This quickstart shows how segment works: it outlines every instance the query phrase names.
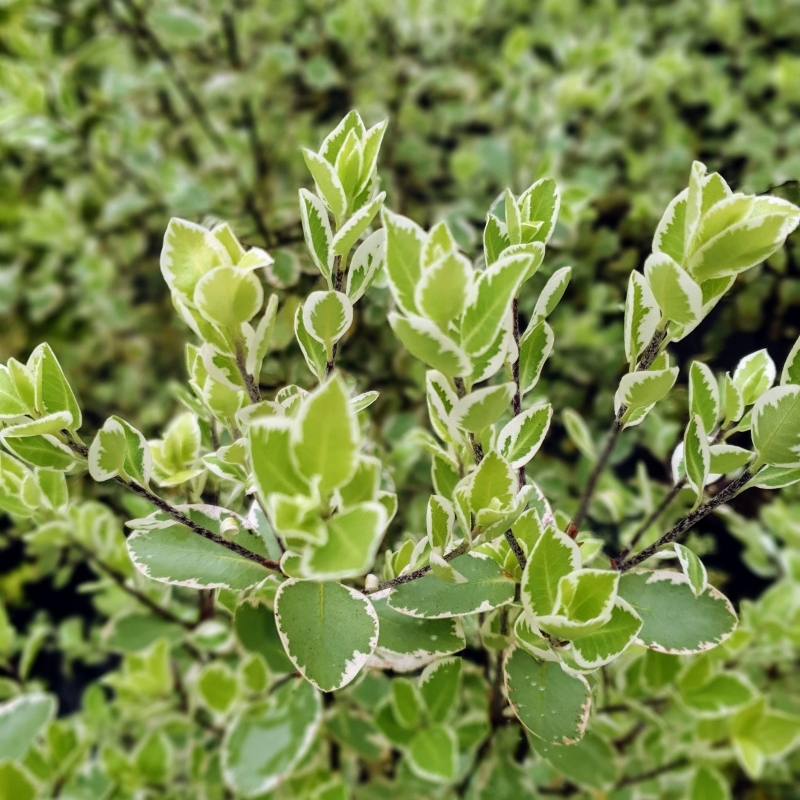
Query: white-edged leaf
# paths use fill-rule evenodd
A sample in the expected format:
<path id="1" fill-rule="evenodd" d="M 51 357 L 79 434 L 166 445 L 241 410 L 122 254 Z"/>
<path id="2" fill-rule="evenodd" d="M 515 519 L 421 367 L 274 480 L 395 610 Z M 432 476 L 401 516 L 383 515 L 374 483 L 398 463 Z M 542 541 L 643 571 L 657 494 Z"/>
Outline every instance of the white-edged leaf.
<path id="1" fill-rule="evenodd" d="M 685 473 L 688 481 L 696 495 L 698 504 L 702 498 L 705 485 L 708 479 L 710 468 L 710 453 L 707 435 L 701 417 L 695 413 L 690 420 L 685 432 L 683 453 Z"/>
<path id="2" fill-rule="evenodd" d="M 381 211 L 381 216 L 386 235 L 385 249 L 386 261 L 386 273 L 393 297 L 401 310 L 408 314 L 416 314 L 415 292 L 422 275 L 421 260 L 422 250 L 426 240 L 426 236 L 422 228 L 408 218 L 395 214 L 384 207 Z"/>
<path id="3" fill-rule="evenodd" d="M 377 646 L 379 626 L 378 617 L 369 599 L 357 590 L 338 583 L 289 579 L 281 584 L 275 596 L 276 621 L 281 640 L 290 659 L 305 678 L 321 691 L 335 691 L 350 683 L 366 663 Z"/>
<path id="4" fill-rule="evenodd" d="M 746 356 L 738 363 L 732 378 L 734 383 L 741 393 L 743 402 L 747 406 L 754 404 L 756 400 L 774 384 L 776 373 L 776 367 L 766 349 L 762 349 Z"/>
<path id="5" fill-rule="evenodd" d="M 800 386 L 792 384 L 773 387 L 759 398 L 752 409 L 752 436 L 753 444 L 760 460 L 773 467 L 800 467 Z"/>
<path id="6" fill-rule="evenodd" d="M 321 200 L 315 195 L 305 189 L 299 189 L 299 199 L 302 225 L 305 242 L 312 259 L 323 276 L 331 287 L 331 277 L 333 257 L 332 244 L 332 234 L 327 210 Z"/>
<path id="7" fill-rule="evenodd" d="M 699 285 L 670 257 L 660 253 L 649 256 L 645 263 L 644 273 L 664 319 L 673 321 L 679 325 L 689 325 L 695 323 L 701 318 L 703 304 L 702 291 Z"/>
<path id="8" fill-rule="evenodd" d="M 700 416 L 707 434 L 714 430 L 720 413 L 720 403 L 719 388 L 715 378 L 709 367 L 701 362 L 694 361 L 691 365 L 689 373 L 689 406 L 691 414 Z"/>
<path id="9" fill-rule="evenodd" d="M 332 357 L 333 345 L 341 339 L 353 323 L 353 308 L 347 296 L 341 292 L 335 291 L 317 291 L 310 294 L 303 305 L 303 325 L 310 335 L 325 347 L 328 358 Z"/>
<path id="10" fill-rule="evenodd" d="M 517 469 L 527 464 L 538 451 L 548 431 L 552 415 L 552 407 L 549 403 L 530 407 L 505 425 L 498 435 L 497 444 L 498 450 L 510 463 L 513 468 Z"/>
<path id="11" fill-rule="evenodd" d="M 564 294 L 571 278 L 572 267 L 566 266 L 555 271 L 543 288 L 536 302 L 529 326 L 534 326 L 551 315 L 557 306 Z"/>
<path id="12" fill-rule="evenodd" d="M 786 359 L 781 375 L 780 384 L 791 384 L 800 385 L 800 337 L 798 337 L 791 349 Z"/>
<path id="13" fill-rule="evenodd" d="M 699 557 L 692 551 L 680 543 L 674 542 L 673 546 L 681 565 L 682 570 L 688 581 L 695 595 L 698 596 L 704 591 L 708 584 L 706 569 Z"/>
<path id="14" fill-rule="evenodd" d="M 346 293 L 352 304 L 357 302 L 364 294 L 372 283 L 377 272 L 385 264 L 385 248 L 386 232 L 382 227 L 368 236 L 358 247 L 353 255 L 347 275 Z"/>
<path id="15" fill-rule="evenodd" d="M 378 212 L 385 198 L 385 191 L 381 193 L 353 214 L 335 235 L 331 245 L 334 254 L 346 256 L 358 239 L 367 229 Z"/>
<path id="16" fill-rule="evenodd" d="M 305 162 L 315 181 L 319 194 L 338 222 L 342 221 L 347 210 L 347 199 L 339 177 L 332 164 L 311 150 L 304 148 L 302 152 Z"/>
<path id="17" fill-rule="evenodd" d="M 633 271 L 630 276 L 625 304 L 624 327 L 624 342 L 626 357 L 631 367 L 635 366 L 638 357 L 651 340 L 661 317 L 659 306 L 647 281 L 641 273 Z"/>
<path id="18" fill-rule="evenodd" d="M 420 314 L 435 322 L 443 331 L 447 331 L 449 325 L 460 317 L 472 295 L 473 270 L 469 261 L 458 252 L 450 252 L 445 254 L 424 271 L 415 293 L 415 301 Z"/>
<path id="19" fill-rule="evenodd" d="M 564 533 L 549 525 L 538 539 L 528 558 L 521 582 L 521 596 L 523 607 L 533 617 L 548 615 L 554 611 L 557 599 L 559 583 L 561 579 L 581 566 L 580 550 L 574 540 Z"/>
<path id="20" fill-rule="evenodd" d="M 537 324 L 528 326 L 520 341 L 519 350 L 519 369 L 520 391 L 523 396 L 532 390 L 538 381 L 544 364 L 552 351 L 554 340 L 554 335 L 552 329 L 546 321 L 540 320 Z"/>
<path id="21" fill-rule="evenodd" d="M 395 334 L 409 353 L 448 377 L 453 377 L 468 374 L 471 370 L 469 357 L 463 349 L 447 336 L 431 321 L 415 315 L 404 317 L 396 313 L 389 313 L 389 322 Z"/>
<path id="22" fill-rule="evenodd" d="M 464 430 L 477 433 L 495 423 L 509 407 L 516 388 L 514 382 L 508 382 L 499 385 L 486 387 L 475 390 L 457 400 L 451 413 L 452 423 Z"/>

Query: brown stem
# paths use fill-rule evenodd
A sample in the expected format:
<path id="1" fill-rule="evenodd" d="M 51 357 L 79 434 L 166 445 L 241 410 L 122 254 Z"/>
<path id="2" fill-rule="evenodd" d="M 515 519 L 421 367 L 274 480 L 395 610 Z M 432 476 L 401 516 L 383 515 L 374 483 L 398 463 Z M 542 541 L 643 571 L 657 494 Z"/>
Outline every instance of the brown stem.
<path id="1" fill-rule="evenodd" d="M 258 385 L 253 376 L 248 373 L 246 365 L 246 359 L 243 346 L 239 341 L 235 346 L 235 355 L 237 367 L 244 382 L 251 403 L 255 404 L 261 402 L 261 395 Z"/>
<path id="2" fill-rule="evenodd" d="M 731 482 L 714 497 L 684 517 L 653 544 L 626 560 L 613 562 L 619 571 L 626 571 L 638 565 L 653 555 L 663 546 L 674 541 L 698 522 L 718 507 L 731 499 L 742 490 L 753 477 L 749 470 L 745 470 L 739 477 Z"/>
<path id="3" fill-rule="evenodd" d="M 629 785 L 646 781 L 689 765 L 689 760 L 685 757 L 681 757 L 658 767 L 638 774 L 621 778 L 617 784 L 617 788 L 622 788 Z"/>
<path id="4" fill-rule="evenodd" d="M 512 304 L 513 328 L 513 335 L 517 348 L 518 355 L 512 366 L 512 374 L 515 387 L 515 392 L 512 402 L 513 417 L 517 417 L 521 412 L 521 402 L 522 396 L 520 383 L 519 356 L 520 331 L 519 324 L 519 302 L 516 296 Z M 524 551 L 510 528 L 505 531 L 504 535 L 521 568 L 525 569 L 527 561 Z M 520 490 L 526 485 L 525 464 L 518 468 L 518 482 Z"/>
<path id="5" fill-rule="evenodd" d="M 342 292 L 346 270 L 342 268 L 342 256 L 337 254 L 334 258 L 333 270 L 334 278 L 334 291 Z M 326 378 L 330 377 L 335 367 L 336 358 L 338 353 L 338 341 L 333 344 L 331 357 L 326 364 Z"/>
<path id="6" fill-rule="evenodd" d="M 180 511 L 135 481 L 127 481 L 119 476 L 113 479 L 119 484 L 127 488 L 150 502 L 166 514 L 195 533 L 238 554 L 242 557 L 259 564 L 267 569 L 278 572 L 282 572 L 280 565 L 276 562 L 250 551 L 238 544 L 230 541 L 196 523 Z M 88 448 L 75 440 L 64 430 L 67 445 L 76 453 L 88 459 Z"/>
<path id="7" fill-rule="evenodd" d="M 619 563 L 623 562 L 636 546 L 643 535 L 672 502 L 686 485 L 688 481 L 687 477 L 685 476 L 674 484 L 668 493 L 640 526 L 627 546 L 621 551 L 615 560 Z M 724 440 L 733 424 L 720 428 L 710 444 L 715 445 Z"/>
<path id="8" fill-rule="evenodd" d="M 425 566 L 411 572 L 403 574 L 382 583 L 378 587 L 372 591 L 365 591 L 364 594 L 373 594 L 377 592 L 416 580 L 430 573 L 431 569 L 430 565 Z M 444 560 L 448 562 L 467 552 L 469 544 L 466 538 L 458 547 L 443 556 Z"/>
<path id="9" fill-rule="evenodd" d="M 600 454 L 593 468 L 583 493 L 580 499 L 578 509 L 565 530 L 573 538 L 578 534 L 581 525 L 587 514 L 600 476 L 612 454 L 618 438 L 624 427 L 622 420 L 627 411 L 627 407 L 622 405 L 617 412 L 604 448 Z M 650 368 L 658 355 L 662 345 L 667 337 L 667 328 L 656 330 L 651 340 L 643 352 L 636 366 L 636 371 L 644 371 Z"/>

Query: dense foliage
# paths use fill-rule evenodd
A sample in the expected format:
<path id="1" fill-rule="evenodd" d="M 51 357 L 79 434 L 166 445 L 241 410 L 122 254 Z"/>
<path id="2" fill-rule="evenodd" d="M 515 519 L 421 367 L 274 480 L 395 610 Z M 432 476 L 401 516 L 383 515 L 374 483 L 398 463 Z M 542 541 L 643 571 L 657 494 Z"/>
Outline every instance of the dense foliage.
<path id="1" fill-rule="evenodd" d="M 797 167 L 796 24 L 787 3 L 716 3 L 708 16 L 688 4 L 599 4 L 584 15 L 571 3 L 526 4 L 414 3 L 390 13 L 381 3 L 273 4 L 238 8 L 133 4 L 8 5 L 1 13 L 2 285 L 4 369 L 0 372 L 0 506 L 8 514 L 2 579 L 0 797 L 468 797 L 573 796 L 723 798 L 756 787 L 768 797 L 790 797 L 798 778 L 800 561 L 795 480 L 800 480 L 798 393 L 796 207 L 791 204 Z M 375 126 L 352 114 L 325 136 L 352 104 Z"/>

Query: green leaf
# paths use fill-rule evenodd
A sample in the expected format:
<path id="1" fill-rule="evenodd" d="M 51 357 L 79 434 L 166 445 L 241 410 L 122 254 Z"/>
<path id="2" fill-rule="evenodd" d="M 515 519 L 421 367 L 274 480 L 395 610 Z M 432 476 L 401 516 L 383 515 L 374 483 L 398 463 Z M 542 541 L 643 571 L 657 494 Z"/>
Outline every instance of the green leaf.
<path id="1" fill-rule="evenodd" d="M 442 726 L 431 726 L 419 732 L 411 742 L 408 751 L 408 763 L 414 773 L 423 779 L 437 783 L 450 783 L 455 779 L 458 765 L 458 741 L 454 732 L 449 728 Z"/>
<path id="2" fill-rule="evenodd" d="M 581 557 L 577 544 L 569 536 L 549 525 L 539 538 L 530 554 L 521 580 L 521 597 L 523 606 L 531 616 L 542 616 L 551 614 L 555 608 L 560 579 L 581 567 Z"/>
<path id="3" fill-rule="evenodd" d="M 588 722 L 592 699 L 589 685 L 581 675 L 571 675 L 564 671 L 559 663 L 551 661 L 540 661 L 515 646 L 509 651 L 504 664 L 504 671 L 507 695 L 513 711 L 528 731 L 547 742 L 567 745 L 576 743 L 582 739 Z"/>
<path id="4" fill-rule="evenodd" d="M 800 467 L 800 385 L 786 384 L 771 389 L 761 396 L 755 404 L 752 411 L 752 440 L 759 459 L 770 466 L 781 467 Z"/>
<path id="5" fill-rule="evenodd" d="M 679 263 L 683 263 L 684 253 L 686 218 L 686 210 L 688 190 L 683 190 L 668 205 L 657 227 L 653 241 L 653 251 L 666 254 Z"/>
<path id="6" fill-rule="evenodd" d="M 302 306 L 298 306 L 294 319 L 294 329 L 297 340 L 307 364 L 312 373 L 321 381 L 325 380 L 327 357 L 325 347 L 312 336 L 306 328 L 304 323 Z"/>
<path id="7" fill-rule="evenodd" d="M 238 330 L 241 324 L 250 320 L 263 307 L 264 295 L 262 284 L 254 273 L 229 266 L 222 266 L 214 269 L 204 275 L 197 283 L 194 293 L 194 302 L 201 315 L 209 322 L 231 330 Z"/>
<path id="8" fill-rule="evenodd" d="M 33 475 L 30 470 L 10 455 L 0 451 L 0 510 L 22 517 L 30 517 L 38 511 L 43 499 L 42 494 Z M 41 475 L 61 473 L 48 473 L 42 472 Z"/>
<path id="9" fill-rule="evenodd" d="M 347 274 L 346 293 L 352 304 L 359 300 L 371 285 L 377 273 L 385 263 L 385 252 L 386 232 L 383 228 L 371 234 L 359 245 L 354 254 Z"/>
<path id="10" fill-rule="evenodd" d="M 441 552 L 447 546 L 453 531 L 455 520 L 455 516 L 452 505 L 446 498 L 434 495 L 429 498 L 426 515 L 426 523 L 427 533 L 432 548 L 438 548 Z"/>
<path id="11" fill-rule="evenodd" d="M 305 162 L 315 181 L 319 195 L 333 214 L 338 224 L 342 221 L 347 210 L 347 199 L 339 176 L 331 163 L 305 147 L 302 152 Z"/>
<path id="12" fill-rule="evenodd" d="M 715 718 L 729 716 L 735 711 L 750 703 L 756 696 L 756 690 L 745 677 L 736 673 L 725 673 L 716 675 L 701 685 L 692 687 L 681 691 L 681 698 L 684 704 L 698 716 Z"/>
<path id="13" fill-rule="evenodd" d="M 429 619 L 436 619 L 474 614 L 508 604 L 513 600 L 515 584 L 501 569 L 496 562 L 484 555 L 475 553 L 468 553 L 450 561 L 455 570 L 463 576 L 464 582 L 448 583 L 431 574 L 413 581 L 399 585 L 393 589 L 388 599 L 389 606 L 404 614 Z"/>
<path id="14" fill-rule="evenodd" d="M 354 198 L 363 167 L 363 149 L 361 144 L 359 132 L 351 129 L 347 135 L 336 157 L 334 166 L 348 201 Z M 346 208 L 350 207 L 349 201 Z"/>
<path id="15" fill-rule="evenodd" d="M 346 508 L 326 521 L 327 540 L 324 544 L 306 549 L 302 562 L 303 576 L 320 580 L 328 580 L 358 577 L 366 573 L 373 563 L 388 522 L 386 509 L 380 502 L 366 502 Z"/>
<path id="16" fill-rule="evenodd" d="M 562 421 L 569 437 L 571 441 L 585 457 L 592 461 L 596 460 L 597 452 L 596 447 L 590 429 L 582 416 L 572 409 L 568 408 L 562 412 Z"/>
<path id="17" fill-rule="evenodd" d="M 63 427 L 75 431 L 81 427 L 82 419 L 80 407 L 76 398 L 68 382 L 54 353 L 48 344 L 42 343 L 32 352 L 28 362 L 33 371 L 35 383 L 35 408 L 40 414 L 45 415 L 55 414 L 59 412 L 67 412 L 71 421 Z"/>
<path id="18" fill-rule="evenodd" d="M 66 471 L 73 467 L 77 460 L 70 448 L 53 435 L 32 436 L 24 438 L 8 438 L 3 431 L 0 435 L 4 445 L 11 453 L 20 459 L 42 469 L 49 470 Z"/>
<path id="19" fill-rule="evenodd" d="M 719 388 L 712 372 L 704 363 L 695 361 L 691 365 L 689 373 L 689 406 L 691 415 L 698 415 L 702 421 L 704 429 L 708 433 L 714 430 L 720 413 L 720 405 Z"/>
<path id="20" fill-rule="evenodd" d="M 501 455 L 509 461 L 512 468 L 517 469 L 525 465 L 535 456 L 542 444 L 549 428 L 552 415 L 552 408 L 550 404 L 532 406 L 514 418 L 504 426 L 498 435 L 497 447 Z"/>
<path id="21" fill-rule="evenodd" d="M 730 800 L 730 792 L 727 781 L 717 770 L 709 766 L 702 765 L 697 768 L 691 782 L 689 800 Z"/>
<path id="22" fill-rule="evenodd" d="M 13 379 L 7 367 L 0 365 L 0 421 L 4 422 L 12 420 L 19 416 L 28 415 L 33 411 L 22 399 L 16 387 Z"/>
<path id="23" fill-rule="evenodd" d="M 169 740 L 165 734 L 159 731 L 152 731 L 138 749 L 135 755 L 135 764 L 140 775 L 149 783 L 164 783 L 169 776 L 172 765 L 172 747 Z"/>
<path id="24" fill-rule="evenodd" d="M 334 253 L 343 256 L 347 255 L 360 237 L 370 225 L 381 207 L 385 198 L 385 192 L 381 192 L 372 200 L 353 214 L 335 235 L 331 245 Z"/>
<path id="25" fill-rule="evenodd" d="M 519 373 L 520 391 L 523 396 L 532 390 L 538 381 L 544 364 L 552 351 L 554 340 L 554 333 L 546 321 L 542 320 L 535 325 L 530 324 L 520 340 L 519 349 Z"/>
<path id="26" fill-rule="evenodd" d="M 562 298 L 571 278 L 572 268 L 568 266 L 556 270 L 544 286 L 536 302 L 529 326 L 534 326 L 551 315 Z"/>
<path id="27" fill-rule="evenodd" d="M 3 429 L 2 436 L 6 439 L 30 437 L 57 434 L 71 422 L 71 415 L 66 411 L 60 411 L 49 415 L 7 426 Z"/>
<path id="28" fill-rule="evenodd" d="M 25 769 L 12 762 L 0 763 L 0 800 L 35 800 L 39 795 L 35 784 Z"/>
<path id="29" fill-rule="evenodd" d="M 238 683 L 235 675 L 229 667 L 218 661 L 203 665 L 197 680 L 197 688 L 205 706 L 213 712 L 220 714 L 226 713 L 231 707 L 238 692 Z"/>
<path id="30" fill-rule="evenodd" d="M 264 600 L 255 596 L 245 599 L 237 606 L 234 617 L 234 626 L 238 639 L 245 650 L 263 656 L 271 672 L 279 674 L 287 674 L 293 672 L 294 668 L 283 647 L 277 628 L 274 611 L 268 607 Z"/>
<path id="31" fill-rule="evenodd" d="M 255 481 L 255 485 L 260 497 L 265 500 L 271 493 L 280 493 L 290 495 L 308 493 L 308 484 L 299 471 L 291 455 L 292 421 L 284 417 L 268 417 L 257 420 L 249 427 L 247 439 L 248 453 Z"/>
<path id="32" fill-rule="evenodd" d="M 299 194 L 302 227 L 307 248 L 315 264 L 330 286 L 333 256 L 332 247 L 332 235 L 327 211 L 321 200 L 306 189 L 300 189 Z"/>
<path id="33" fill-rule="evenodd" d="M 793 211 L 788 209 L 743 220 L 731 225 L 705 243 L 692 255 L 687 267 L 689 273 L 696 281 L 701 283 L 710 279 L 735 275 L 765 260 L 783 245 L 786 237 L 797 226 L 800 214 L 794 206 L 787 204 Z"/>
<path id="34" fill-rule="evenodd" d="M 531 263 L 531 257 L 527 255 L 506 256 L 493 264 L 481 273 L 477 281 L 474 296 L 466 307 L 461 323 L 462 339 L 462 347 L 471 355 L 479 355 L 491 347 L 506 320 L 511 303 Z"/>
<path id="35" fill-rule="evenodd" d="M 789 354 L 786 359 L 781 375 L 780 383 L 783 385 L 788 384 L 793 384 L 800 385 L 800 337 L 798 337 L 791 349 Z M 0 388 L 0 402 L 2 397 L 2 388 Z"/>
<path id="36" fill-rule="evenodd" d="M 156 527 L 138 528 L 132 523 L 133 531 L 126 541 L 128 552 L 135 567 L 147 577 L 163 583 L 199 589 L 227 588 L 237 590 L 243 590 L 263 581 L 269 573 L 262 565 L 220 545 L 198 534 L 181 524 L 166 522 L 160 511 L 161 521 L 155 514 L 146 520 L 156 522 Z M 217 516 L 213 517 L 199 509 L 194 513 L 191 506 L 177 507 L 200 524 L 218 533 L 223 509 L 215 509 Z"/>
<path id="37" fill-rule="evenodd" d="M 415 302 L 420 314 L 436 323 L 445 333 L 450 323 L 460 318 L 473 290 L 473 271 L 470 262 L 458 252 L 448 252 L 440 258 L 424 271 L 415 291 Z"/>
<path id="38" fill-rule="evenodd" d="M 392 213 L 384 207 L 381 212 L 382 221 L 386 232 L 386 273 L 393 296 L 400 309 L 407 314 L 418 314 L 415 299 L 416 288 L 422 276 L 421 269 L 421 255 L 426 236 L 422 229 L 412 221 L 400 215 Z"/>
<path id="39" fill-rule="evenodd" d="M 546 760 L 565 778 L 583 788 L 600 792 L 611 789 L 618 779 L 620 770 L 619 758 L 612 745 L 592 731 L 588 731 L 580 741 L 571 745 L 550 744 L 534 736 L 527 737 L 532 749 Z"/>
<path id="40" fill-rule="evenodd" d="M 426 667 L 420 678 L 419 685 L 419 690 L 426 707 L 428 719 L 434 723 L 443 723 L 457 704 L 461 682 L 462 662 L 460 658 L 451 658 L 436 662 Z"/>
<path id="41" fill-rule="evenodd" d="M 160 267 L 164 278 L 172 293 L 189 305 L 193 305 L 194 290 L 199 280 L 206 274 L 217 267 L 231 265 L 230 257 L 224 245 L 204 227 L 178 218 L 171 218 L 165 235 L 160 258 Z"/>
<path id="42" fill-rule="evenodd" d="M 334 691 L 350 683 L 364 666 L 376 648 L 378 639 L 378 617 L 369 599 L 358 591 L 338 583 L 290 579 L 281 584 L 275 597 L 275 607 L 278 630 L 289 658 L 305 678 L 322 691 Z"/>
<path id="43" fill-rule="evenodd" d="M 699 557 L 693 551 L 681 544 L 674 542 L 673 546 L 678 557 L 682 570 L 688 581 L 696 597 L 700 595 L 708 586 L 706 569 Z"/>
<path id="44" fill-rule="evenodd" d="M 551 178 L 542 178 L 530 186 L 519 198 L 518 205 L 522 210 L 521 215 L 523 223 L 541 223 L 532 241 L 547 243 L 551 236 L 557 220 L 560 207 L 560 193 L 555 181 Z"/>
<path id="45" fill-rule="evenodd" d="M 690 420 L 685 432 L 683 453 L 686 476 L 689 483 L 696 495 L 698 505 L 702 498 L 705 485 L 708 479 L 710 467 L 710 453 L 707 436 L 703 426 L 703 422 L 699 415 L 695 413 Z"/>
<path id="46" fill-rule="evenodd" d="M 751 354 L 741 360 L 734 371 L 733 382 L 741 393 L 745 407 L 754 404 L 759 397 L 773 385 L 776 375 L 776 366 L 765 349 Z"/>
<path id="47" fill-rule="evenodd" d="M 758 488 L 773 489 L 783 488 L 800 481 L 800 468 L 784 468 L 767 466 L 762 468 L 748 485 Z"/>
<path id="48" fill-rule="evenodd" d="M 472 476 L 469 498 L 470 507 L 474 513 L 492 507 L 505 507 L 511 502 L 518 488 L 517 483 L 517 478 L 509 463 L 493 449 L 487 453 Z"/>
<path id="49" fill-rule="evenodd" d="M 629 412 L 650 407 L 666 396 L 676 381 L 678 374 L 678 367 L 648 371 L 630 372 L 621 379 L 617 393 L 618 406 L 625 406 Z"/>
<path id="50" fill-rule="evenodd" d="M 645 262 L 644 273 L 654 297 L 661 310 L 664 319 L 673 321 L 680 325 L 690 325 L 697 322 L 702 316 L 703 301 L 701 288 L 675 261 L 665 254 L 652 254 Z"/>
<path id="51" fill-rule="evenodd" d="M 488 214 L 483 236 L 484 253 L 486 265 L 490 266 L 498 260 L 503 252 L 511 243 L 506 232 L 505 225 L 493 214 Z"/>
<path id="52" fill-rule="evenodd" d="M 389 322 L 395 334 L 406 349 L 414 356 L 448 377 L 470 374 L 471 368 L 468 354 L 447 336 L 432 322 L 422 317 L 414 316 L 403 317 L 395 313 L 389 313 Z"/>
<path id="53" fill-rule="evenodd" d="M 451 413 L 451 420 L 455 425 L 464 430 L 477 433 L 488 427 L 498 420 L 508 408 L 516 389 L 514 382 L 508 382 L 501 384 L 482 388 L 473 391 L 458 400 L 455 404 Z"/>
<path id="54" fill-rule="evenodd" d="M 614 602 L 609 619 L 600 627 L 584 635 L 579 636 L 571 641 L 571 655 L 578 667 L 588 670 L 594 670 L 615 660 L 633 643 L 643 624 L 641 619 L 629 604 L 617 596 Z"/>
<path id="55" fill-rule="evenodd" d="M 345 294 L 335 291 L 320 292 L 311 292 L 303 306 L 303 325 L 310 335 L 324 346 L 328 359 L 332 358 L 333 345 L 341 339 L 353 323 L 353 307 Z"/>
<path id="56" fill-rule="evenodd" d="M 350 405 L 347 391 L 340 376 L 336 373 L 322 386 L 303 400 L 293 431 L 293 453 L 300 472 L 308 479 L 319 478 L 319 492 L 326 494 L 349 481 L 357 469 L 357 456 L 360 443 L 360 437 L 356 414 Z"/>
<path id="57" fill-rule="evenodd" d="M 103 481 L 111 479 L 119 475 L 145 486 L 149 483 L 152 469 L 152 459 L 149 446 L 143 435 L 126 421 L 112 415 L 98 432 L 89 449 L 88 461 L 89 471 L 94 480 Z"/>
<path id="58" fill-rule="evenodd" d="M 636 640 L 650 648 L 664 653 L 683 655 L 709 650 L 726 640 L 736 627 L 737 617 L 729 601 L 711 585 L 696 598 L 687 578 L 681 573 L 665 571 L 645 572 L 627 572 L 621 578 L 618 592 L 620 597 L 628 602 L 644 623 Z"/>
<path id="59" fill-rule="evenodd" d="M 627 360 L 631 367 L 635 366 L 639 356 L 652 339 L 661 317 L 661 312 L 649 284 L 641 273 L 633 271 L 630 275 L 625 305 L 624 324 L 624 343 Z"/>
<path id="60" fill-rule="evenodd" d="M 419 722 L 421 713 L 421 703 L 414 685 L 410 680 L 403 678 L 397 678 L 391 681 L 392 695 L 392 706 L 395 718 L 402 726 L 412 730 L 416 728 Z"/>
<path id="61" fill-rule="evenodd" d="M 379 639 L 375 654 L 371 662 L 380 668 L 389 669 L 399 672 L 413 671 L 437 658 L 457 652 L 464 648 L 465 640 L 460 618 L 427 619 L 412 617 L 401 613 L 390 606 L 387 601 L 388 591 L 370 597 L 380 622 Z"/>
<path id="62" fill-rule="evenodd" d="M 301 680 L 293 680 L 280 687 L 265 701 L 258 702 L 245 709 L 228 730 L 222 744 L 222 766 L 226 783 L 243 797 L 255 797 L 270 791 L 292 772 L 310 748 L 322 718 L 322 704 L 318 693 L 310 684 Z"/>
<path id="63" fill-rule="evenodd" d="M 744 413 L 745 407 L 741 393 L 734 383 L 729 373 L 726 373 L 723 388 L 723 407 L 725 424 L 727 425 L 740 419 Z"/>
<path id="64" fill-rule="evenodd" d="M 16 698 L 0 705 L 0 760 L 21 760 L 45 725 L 53 718 L 56 706 L 53 696 L 42 694 L 28 694 Z"/>

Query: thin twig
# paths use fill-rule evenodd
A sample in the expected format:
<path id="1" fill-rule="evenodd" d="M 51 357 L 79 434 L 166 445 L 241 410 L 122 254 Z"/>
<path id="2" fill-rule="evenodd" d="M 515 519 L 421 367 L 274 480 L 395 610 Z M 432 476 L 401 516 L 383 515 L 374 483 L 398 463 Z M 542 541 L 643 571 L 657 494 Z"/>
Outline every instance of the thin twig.
<path id="1" fill-rule="evenodd" d="M 619 788 L 653 779 L 667 773 L 681 768 L 689 764 L 689 759 L 685 757 L 681 757 L 672 761 L 650 770 L 630 776 L 622 777 L 615 786 Z"/>
<path id="2" fill-rule="evenodd" d="M 619 563 L 623 562 L 636 546 L 643 535 L 655 522 L 678 495 L 688 482 L 688 479 L 686 475 L 673 485 L 668 493 L 640 526 L 632 537 L 628 545 L 624 547 L 616 559 Z M 726 426 L 722 426 L 712 440 L 710 445 L 715 445 L 724 440 L 732 425 Z"/>
<path id="3" fill-rule="evenodd" d="M 334 291 L 340 292 L 344 284 L 344 280 L 347 270 L 342 268 L 342 255 L 335 255 L 333 264 L 334 284 Z M 330 377 L 334 370 L 336 359 L 338 352 L 338 340 L 333 345 L 330 359 L 326 363 L 326 378 Z"/>
<path id="4" fill-rule="evenodd" d="M 605 445 L 593 468 L 579 502 L 578 509 L 568 524 L 565 530 L 573 539 L 576 535 L 589 510 L 599 478 L 613 452 L 615 446 L 620 434 L 624 428 L 623 418 L 627 411 L 627 407 L 622 405 L 617 412 Z M 650 368 L 658 355 L 662 345 L 667 337 L 667 331 L 665 327 L 656 331 L 651 340 L 643 352 L 636 366 L 636 371 L 645 371 Z"/>
<path id="5" fill-rule="evenodd" d="M 261 394 L 257 383 L 252 375 L 247 371 L 245 354 L 242 344 L 237 342 L 235 348 L 235 357 L 238 370 L 244 382 L 251 403 L 255 404 L 261 402 Z"/>
<path id="6" fill-rule="evenodd" d="M 382 583 L 378 587 L 371 591 L 364 591 L 364 594 L 373 594 L 383 590 L 414 581 L 430 573 L 431 569 L 430 564 L 408 573 L 405 573 Z M 469 548 L 469 543 L 466 538 L 462 543 L 453 550 L 443 556 L 444 560 L 448 562 L 467 552 Z"/>
<path id="7" fill-rule="evenodd" d="M 721 505 L 727 502 L 737 495 L 746 485 L 752 479 L 753 475 L 749 470 L 745 470 L 741 475 L 730 483 L 714 497 L 684 517 L 653 544 L 626 560 L 613 562 L 619 571 L 626 571 L 636 566 L 649 558 L 663 546 L 674 541 L 698 522 Z"/>
<path id="8" fill-rule="evenodd" d="M 134 481 L 128 481 L 118 476 L 113 479 L 119 484 L 127 488 L 150 502 L 166 514 L 195 533 L 231 551 L 272 571 L 283 572 L 278 563 L 253 552 L 236 543 L 230 541 L 200 525 L 195 522 L 161 498 Z M 84 458 L 88 458 L 88 448 L 75 440 L 65 431 L 67 445 L 76 453 Z"/>

